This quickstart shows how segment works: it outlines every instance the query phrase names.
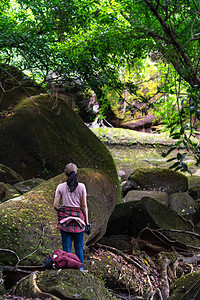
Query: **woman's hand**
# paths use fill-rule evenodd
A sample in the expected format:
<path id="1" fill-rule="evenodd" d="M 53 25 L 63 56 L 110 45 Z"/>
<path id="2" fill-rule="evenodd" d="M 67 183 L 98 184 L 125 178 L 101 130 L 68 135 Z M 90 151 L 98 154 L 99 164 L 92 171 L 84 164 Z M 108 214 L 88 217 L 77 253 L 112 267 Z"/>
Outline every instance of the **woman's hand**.
<path id="1" fill-rule="evenodd" d="M 81 199 L 81 206 L 83 213 L 85 217 L 85 221 L 86 225 L 89 225 L 88 214 L 88 210 L 86 196 L 83 196 Z"/>
<path id="2" fill-rule="evenodd" d="M 60 207 L 60 197 L 56 196 L 55 196 L 54 201 L 54 209 L 57 211 L 59 211 Z"/>

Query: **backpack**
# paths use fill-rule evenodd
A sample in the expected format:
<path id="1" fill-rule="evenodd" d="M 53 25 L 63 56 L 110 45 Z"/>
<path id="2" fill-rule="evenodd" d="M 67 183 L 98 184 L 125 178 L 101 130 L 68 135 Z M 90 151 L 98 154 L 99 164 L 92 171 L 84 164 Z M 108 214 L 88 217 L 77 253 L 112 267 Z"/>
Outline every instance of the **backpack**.
<path id="1" fill-rule="evenodd" d="M 52 255 L 50 255 L 50 256 L 53 261 L 53 265 L 57 268 L 70 268 L 81 269 L 79 268 L 83 265 L 82 264 L 79 258 L 73 253 L 67 253 L 67 252 L 60 249 L 55 249 Z"/>
<path id="2" fill-rule="evenodd" d="M 44 267 L 47 269 L 52 269 L 53 267 L 53 263 L 54 263 L 52 258 L 49 256 L 43 260 L 42 265 Z"/>

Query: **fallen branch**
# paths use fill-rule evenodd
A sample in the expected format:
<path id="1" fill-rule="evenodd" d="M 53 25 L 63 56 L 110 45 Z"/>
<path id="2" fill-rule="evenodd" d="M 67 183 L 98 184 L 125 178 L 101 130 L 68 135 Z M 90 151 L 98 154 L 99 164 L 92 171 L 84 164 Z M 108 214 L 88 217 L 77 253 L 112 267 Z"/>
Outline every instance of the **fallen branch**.
<path id="1" fill-rule="evenodd" d="M 162 291 L 161 293 L 162 293 L 163 300 L 167 300 L 169 296 L 169 292 L 170 290 L 168 277 L 167 270 L 169 263 L 170 265 L 171 260 L 167 259 L 169 258 L 163 257 L 160 253 L 158 256 L 158 261 L 161 268 Z"/>
<path id="2" fill-rule="evenodd" d="M 49 226 L 44 226 L 46 227 L 42 228 L 42 233 L 40 238 L 39 243 L 36 249 L 32 252 L 24 257 L 17 262 L 19 263 L 35 253 L 37 250 L 38 252 L 38 250 L 42 243 L 44 235 L 45 229 Z"/>
<path id="3" fill-rule="evenodd" d="M 178 251 L 187 249 L 200 251 L 200 247 L 194 246 L 189 244 L 185 244 L 179 241 L 173 240 L 171 240 L 160 231 L 164 231 L 165 229 L 156 229 L 152 229 L 148 227 L 146 227 L 142 230 L 141 230 L 137 238 L 138 239 L 140 239 L 141 234 L 147 230 L 151 232 L 156 238 L 164 244 L 168 245 L 168 249 L 170 247 L 174 248 Z M 184 232 L 185 234 L 185 231 L 171 229 L 167 229 L 166 230 L 171 231 Z M 191 234 L 197 235 L 200 239 L 200 235 L 197 234 L 192 232 L 187 232 L 186 230 L 186 233 Z M 180 244 L 178 245 L 176 247 L 176 244 Z M 182 247 L 182 248 L 179 247 L 183 246 Z"/>
<path id="4" fill-rule="evenodd" d="M 194 264 L 198 262 L 200 262 L 200 254 L 198 254 L 191 257 L 187 257 L 179 256 L 177 258 L 179 262 L 183 262 L 187 264 Z"/>
<path id="5" fill-rule="evenodd" d="M 159 298 L 160 296 L 159 300 L 163 300 L 162 294 L 159 288 L 156 288 L 153 292 L 148 299 L 150 300 L 154 300 L 155 299 L 154 295 L 155 297 L 158 293 Z"/>
<path id="6" fill-rule="evenodd" d="M 145 268 L 140 264 L 133 259 L 129 257 L 129 256 L 125 254 L 121 251 L 113 247 L 108 246 L 97 243 L 96 242 L 96 246 L 99 247 L 103 248 L 112 252 L 114 252 L 120 255 L 127 261 L 130 263 L 131 263 L 141 270 L 146 274 L 148 273 L 148 270 Z"/>
<path id="7" fill-rule="evenodd" d="M 187 234 L 198 237 L 200 240 L 200 235 L 194 232 L 181 230 L 175 229 L 169 229 L 159 228 L 161 229 L 157 229 L 157 231 L 166 231 L 175 232 Z"/>
<path id="8" fill-rule="evenodd" d="M 12 250 L 8 249 L 0 249 L 0 252 L 7 252 L 11 253 L 15 255 L 17 259 L 17 264 L 18 264 L 20 260 L 18 255 Z"/>
<path id="9" fill-rule="evenodd" d="M 136 239 L 132 239 L 131 242 L 133 246 L 135 252 L 135 250 L 137 246 L 138 246 L 139 250 L 142 250 L 142 248 L 147 247 L 147 248 L 151 248 L 153 250 L 157 252 L 167 251 L 166 248 L 160 246 L 154 245 L 151 243 L 145 240 L 138 238 Z M 135 245 L 133 244 L 135 243 Z M 137 245 L 136 247 L 135 246 L 136 245 Z"/>

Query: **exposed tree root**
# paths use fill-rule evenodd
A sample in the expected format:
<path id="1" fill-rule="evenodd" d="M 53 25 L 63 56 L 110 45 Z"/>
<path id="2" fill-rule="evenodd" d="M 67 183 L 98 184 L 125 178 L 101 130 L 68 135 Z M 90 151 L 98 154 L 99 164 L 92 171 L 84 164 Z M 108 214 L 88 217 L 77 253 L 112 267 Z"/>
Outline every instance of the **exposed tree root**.
<path id="1" fill-rule="evenodd" d="M 167 300 L 169 296 L 170 289 L 169 284 L 168 273 L 167 268 L 171 261 L 167 258 L 162 256 L 162 254 L 159 254 L 158 257 L 158 261 L 161 267 L 161 275 L 160 273 L 162 280 L 162 294 L 163 300 Z"/>
<path id="2" fill-rule="evenodd" d="M 40 299 L 46 298 L 50 298 L 52 300 L 60 300 L 60 299 L 53 295 L 49 293 L 42 292 L 37 285 L 36 281 L 37 277 L 37 272 L 34 272 L 29 275 L 29 285 L 31 293 L 34 296 L 32 297 L 42 298 Z"/>
<path id="3" fill-rule="evenodd" d="M 29 292 L 32 298 L 47 299 L 56 300 L 60 300 L 60 299 L 53 295 L 49 293 L 43 292 L 41 291 L 37 285 L 36 281 L 37 279 L 37 272 L 28 272 L 31 273 L 27 275 L 20 279 L 9 291 L 9 293 L 13 295 L 16 293 L 17 289 L 24 280 L 28 279 L 28 284 Z"/>

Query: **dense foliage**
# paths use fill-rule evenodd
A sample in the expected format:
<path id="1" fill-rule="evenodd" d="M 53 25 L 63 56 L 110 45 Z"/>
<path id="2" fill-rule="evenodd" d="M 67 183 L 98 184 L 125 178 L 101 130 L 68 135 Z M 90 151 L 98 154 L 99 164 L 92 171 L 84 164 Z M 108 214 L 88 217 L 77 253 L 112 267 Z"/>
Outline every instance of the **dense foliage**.
<path id="1" fill-rule="evenodd" d="M 100 106 L 104 109 L 110 107 L 105 94 L 106 88 L 111 88 L 122 93 L 125 89 L 132 93 L 136 93 L 137 89 L 132 76 L 127 76 L 125 81 L 120 79 L 120 74 L 130 72 L 138 61 L 150 55 L 162 68 L 160 83 L 157 93 L 161 94 L 158 112 L 162 118 L 168 112 L 167 116 L 163 119 L 168 127 L 171 135 L 178 143 L 170 150 L 183 148 L 186 152 L 180 153 L 176 158 L 175 168 L 187 170 L 187 166 L 183 162 L 187 151 L 193 151 L 198 164 L 200 160 L 200 147 L 190 139 L 194 134 L 199 122 L 200 114 L 200 81 L 199 77 L 200 49 L 199 45 L 200 41 L 199 23 L 200 19 L 200 5 L 198 0 L 138 0 L 50 0 L 8 0 L 0 2 L 0 61 L 12 65 L 16 65 L 44 84 L 51 79 L 49 75 L 53 72 L 64 81 L 67 88 L 75 85 L 81 89 L 90 88 L 96 92 Z M 150 101 L 152 97 L 148 96 L 141 101 Z"/>

